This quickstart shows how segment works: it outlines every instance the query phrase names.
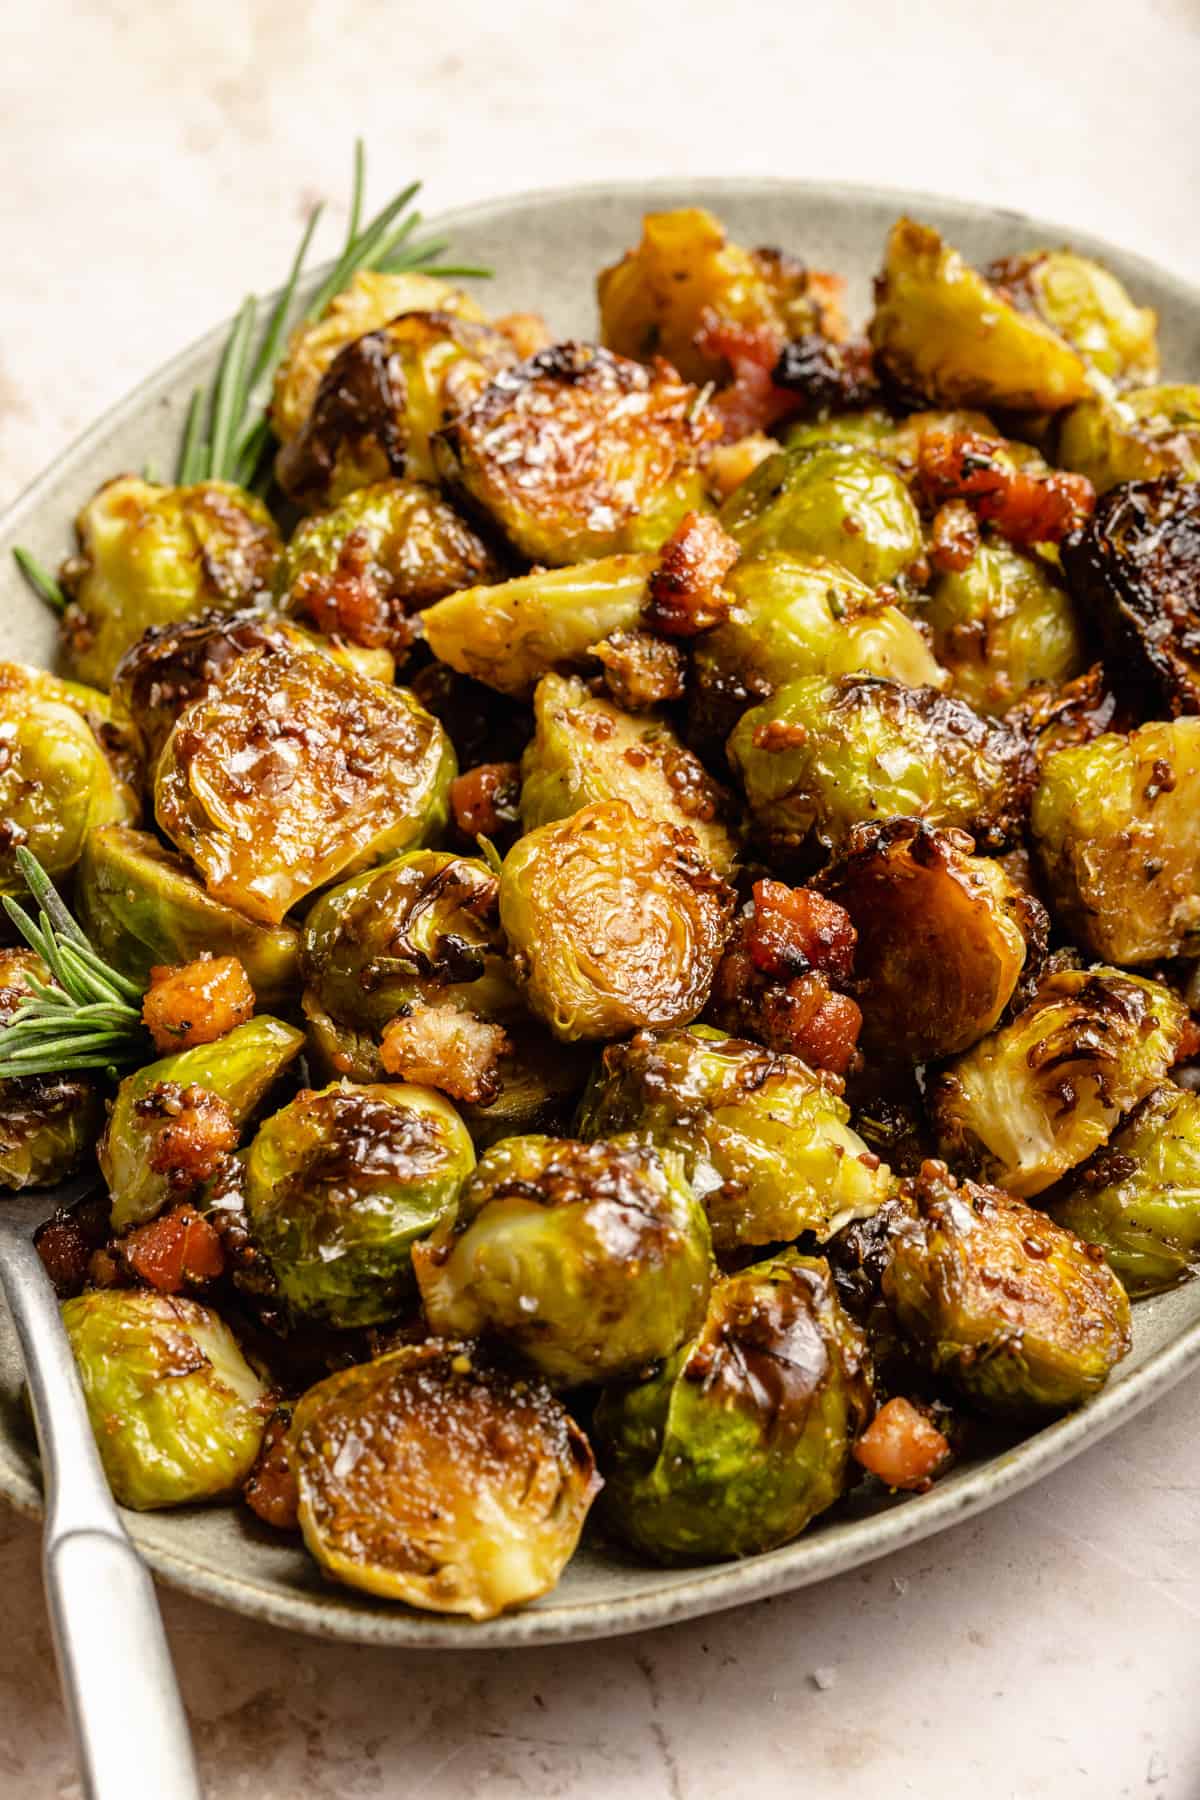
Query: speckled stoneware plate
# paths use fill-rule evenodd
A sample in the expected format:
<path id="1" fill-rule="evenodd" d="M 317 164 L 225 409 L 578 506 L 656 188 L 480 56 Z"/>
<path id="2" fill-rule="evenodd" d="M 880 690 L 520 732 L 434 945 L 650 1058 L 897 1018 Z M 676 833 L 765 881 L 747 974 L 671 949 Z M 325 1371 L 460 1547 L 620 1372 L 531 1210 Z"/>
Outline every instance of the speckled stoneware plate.
<path id="1" fill-rule="evenodd" d="M 404 1647 L 481 1647 L 595 1638 L 675 1622 L 812 1583 L 944 1529 L 1018 1491 L 1111 1431 L 1200 1363 L 1200 1281 L 1136 1307 L 1133 1352 L 1093 1403 L 990 1458 L 959 1466 L 926 1496 L 894 1500 L 861 1492 L 784 1549 L 743 1562 L 672 1571 L 654 1569 L 597 1540 L 584 1543 L 556 1591 L 525 1611 L 484 1625 L 421 1614 L 328 1585 L 302 1549 L 258 1526 L 244 1508 L 195 1509 L 127 1517 L 130 1532 L 152 1568 L 169 1582 L 223 1606 L 319 1636 Z M 1160 317 L 1165 371 L 1176 379 L 1200 372 L 1200 293 L 1165 272 L 1077 232 L 1023 216 L 903 192 L 790 182 L 714 180 L 601 187 L 529 195 L 470 208 L 436 222 L 452 237 L 455 259 L 494 268 L 484 301 L 498 312 L 535 307 L 563 336 L 593 334 L 595 273 L 637 239 L 642 210 L 682 204 L 709 204 L 741 242 L 780 245 L 814 264 L 846 273 L 854 314 L 864 317 L 887 228 L 902 211 L 934 224 L 977 263 L 1045 244 L 1068 243 L 1102 257 Z M 0 653 L 45 663 L 54 657 L 54 624 L 14 573 L 9 548 L 20 541 L 51 566 L 69 549 L 73 514 L 104 478 L 147 461 L 172 468 L 189 393 L 213 369 L 225 327 L 170 363 L 100 421 L 25 493 L 0 526 Z M 30 1514 L 41 1504 L 36 1453 L 21 1405 L 18 1363 L 8 1320 L 0 1316 L 0 1494 Z"/>

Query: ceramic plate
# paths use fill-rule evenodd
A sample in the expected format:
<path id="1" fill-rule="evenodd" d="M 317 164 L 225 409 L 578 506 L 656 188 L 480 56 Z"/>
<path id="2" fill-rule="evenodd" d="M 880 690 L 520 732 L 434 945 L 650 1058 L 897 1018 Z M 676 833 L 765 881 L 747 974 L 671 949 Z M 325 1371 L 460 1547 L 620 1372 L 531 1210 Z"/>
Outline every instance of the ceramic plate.
<path id="1" fill-rule="evenodd" d="M 556 1591 L 525 1611 L 483 1625 L 420 1614 L 327 1585 L 304 1550 L 258 1526 L 244 1508 L 198 1509 L 127 1517 L 130 1532 L 152 1568 L 167 1581 L 220 1605 L 322 1637 L 409 1647 L 477 1647 L 588 1639 L 679 1621 L 812 1583 L 955 1524 L 1028 1485 L 1118 1426 L 1200 1362 L 1200 1281 L 1135 1308 L 1134 1349 L 1100 1396 L 1085 1408 L 987 1459 L 961 1465 L 926 1496 L 900 1499 L 854 1497 L 787 1547 L 746 1561 L 672 1572 L 653 1569 L 596 1540 L 583 1545 Z M 901 192 L 788 182 L 715 180 L 601 187 L 529 195 L 473 207 L 436 222 L 452 237 L 455 259 L 495 269 L 483 299 L 495 311 L 535 308 L 564 336 L 594 333 L 594 274 L 638 238 L 642 210 L 682 204 L 711 205 L 740 242 L 777 245 L 848 277 L 853 316 L 865 316 L 887 228 L 904 211 L 937 226 L 976 263 L 1043 245 L 1066 243 L 1101 256 L 1160 317 L 1165 371 L 1176 379 L 1200 372 L 1200 293 L 1167 273 L 1081 234 L 1020 215 Z M 8 551 L 20 541 L 51 566 L 69 549 L 73 513 L 104 479 L 149 460 L 171 469 L 189 394 L 213 369 L 225 327 L 169 364 L 99 422 L 25 493 L 0 526 L 0 654 L 46 663 L 54 654 L 54 624 L 16 575 Z M 7 1320 L 0 1317 L 0 1494 L 30 1514 L 40 1506 L 37 1460 L 21 1404 L 17 1356 Z"/>

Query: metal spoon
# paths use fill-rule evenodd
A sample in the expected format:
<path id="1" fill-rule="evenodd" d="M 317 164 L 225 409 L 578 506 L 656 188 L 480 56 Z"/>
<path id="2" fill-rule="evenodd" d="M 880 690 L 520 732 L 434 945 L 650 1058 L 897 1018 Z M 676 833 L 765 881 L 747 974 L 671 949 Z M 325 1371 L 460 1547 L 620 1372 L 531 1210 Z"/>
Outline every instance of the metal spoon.
<path id="1" fill-rule="evenodd" d="M 88 1800 L 202 1800 L 190 1736 L 152 1582 L 124 1528 L 99 1461 L 73 1357 L 54 1291 L 31 1238 L 33 1231 L 59 1207 L 82 1197 L 95 1182 L 77 1182 L 73 1186 L 0 1202 L 0 1286 L 16 1327 L 37 1430 L 45 1496 L 43 1575 L 60 1677 Z"/>

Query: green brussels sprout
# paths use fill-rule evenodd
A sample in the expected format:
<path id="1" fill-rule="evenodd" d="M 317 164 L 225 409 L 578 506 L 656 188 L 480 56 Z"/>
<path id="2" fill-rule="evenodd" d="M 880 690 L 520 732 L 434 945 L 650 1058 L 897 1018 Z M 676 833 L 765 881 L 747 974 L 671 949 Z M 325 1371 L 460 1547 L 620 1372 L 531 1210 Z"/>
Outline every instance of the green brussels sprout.
<path id="1" fill-rule="evenodd" d="M 1121 1117 L 1162 1081 L 1175 1059 L 1187 1011 L 1179 997 L 1160 984 L 1111 968 L 1056 971 L 1041 983 L 1027 1008 L 943 1069 L 929 1084 L 927 1098 L 943 1156 L 1022 1197 L 1039 1194 L 1104 1143 Z"/>
<path id="2" fill-rule="evenodd" d="M 67 874 L 78 861 L 91 828 L 113 822 L 131 822 L 136 816 L 136 801 L 130 789 L 114 771 L 88 721 L 74 705 L 8 686 L 0 688 L 0 893 L 22 895 L 26 886 L 17 864 L 16 849 L 26 847 L 53 878 Z"/>
<path id="3" fill-rule="evenodd" d="M 496 380 L 434 439 L 435 459 L 442 478 L 467 506 L 499 528 L 519 555 L 553 567 L 659 548 L 687 512 L 705 508 L 705 489 L 698 461 L 700 450 L 717 429 L 696 391 L 663 365 L 652 369 L 583 343 L 563 343 L 539 352 Z"/>
<path id="4" fill-rule="evenodd" d="M 130 805 L 135 804 L 133 794 L 141 780 L 140 749 L 135 728 L 121 699 L 83 683 L 62 678 L 34 665 L 9 660 L 0 662 L 0 698 L 29 699 L 67 706 L 84 718 L 104 751 L 116 778 L 130 789 Z"/>
<path id="5" fill-rule="evenodd" d="M 487 1151 L 460 1194 L 457 1218 L 447 1218 L 412 1255 L 426 1318 L 435 1333 L 445 1336 L 494 1335 L 511 1346 L 556 1387 L 631 1377 L 675 1351 L 703 1322 L 710 1284 L 712 1253 L 706 1215 L 682 1175 L 678 1159 L 631 1138 L 585 1144 L 543 1135 L 507 1138 Z"/>
<path id="6" fill-rule="evenodd" d="M 486 1363 L 475 1348 L 433 1341 L 399 1348 L 368 1363 L 339 1371 L 306 1392 L 294 1409 L 287 1454 L 299 1487 L 299 1518 L 307 1547 L 328 1576 L 353 1588 L 436 1612 L 464 1613 L 480 1621 L 535 1599 L 555 1585 L 576 1547 L 587 1511 L 600 1485 L 587 1438 L 542 1383 Z"/>
<path id="7" fill-rule="evenodd" d="M 737 844 L 722 816 L 729 810 L 729 798 L 658 713 L 629 714 L 591 692 L 580 678 L 548 674 L 539 682 L 534 701 L 536 732 L 522 759 L 521 818 L 526 831 L 571 816 L 588 803 L 622 797 L 646 817 L 691 830 L 712 867 L 727 875 L 737 856 Z"/>
<path id="8" fill-rule="evenodd" d="M 1188 480 L 1200 479 L 1200 385 L 1164 384 L 1130 391 L 1120 395 L 1098 394 L 1083 400 L 1063 416 L 1057 438 L 1056 459 L 1063 467 L 1086 476 L 1101 493 L 1123 482 L 1175 475 Z"/>
<path id="9" fill-rule="evenodd" d="M 565 1044 L 531 1022 L 506 1023 L 509 1044 L 496 1063 L 497 1094 L 485 1103 L 463 1103 L 459 1109 L 479 1155 L 504 1138 L 537 1133 L 558 1134 L 568 1129 L 594 1061 L 590 1044 Z"/>
<path id="10" fill-rule="evenodd" d="M 215 1312 L 186 1297 L 133 1289 L 106 1289 L 85 1293 L 62 1304 L 62 1318 L 75 1358 L 94 1435 L 107 1480 L 119 1505 L 141 1511 L 225 1498 L 236 1493 L 254 1465 L 272 1406 L 267 1390 L 246 1361 L 232 1333 Z"/>
<path id="11" fill-rule="evenodd" d="M 591 803 L 566 820 L 546 825 L 520 839 L 505 859 L 501 873 L 500 914 L 531 1009 L 562 1039 L 616 1037 L 645 1026 L 686 1023 L 703 1010 L 731 916 L 733 893 L 706 863 L 692 834 L 641 816 L 624 799 Z"/>
<path id="12" fill-rule="evenodd" d="M 627 1042 L 608 1046 L 581 1108 L 579 1134 L 589 1139 L 633 1132 L 683 1160 L 684 1173 L 707 1212 L 715 1247 L 722 1252 L 794 1239 L 806 1231 L 824 1240 L 851 1219 L 873 1213 L 888 1191 L 890 1174 L 849 1124 L 850 1114 L 834 1083 L 813 1073 L 801 1060 L 701 1026 L 661 1033 L 640 1032 Z"/>
<path id="13" fill-rule="evenodd" d="M 263 923 L 277 925 L 292 906 L 348 870 L 413 847 L 437 832 L 445 822 L 455 757 L 442 728 L 405 689 L 383 687 L 321 656 L 281 648 L 240 655 L 218 688 L 191 703 L 180 716 L 162 753 L 156 779 L 156 818 L 162 832 L 198 867 L 211 894 Z"/>
<path id="14" fill-rule="evenodd" d="M 787 1543 L 840 1496 L 850 1482 L 850 1446 L 870 1415 L 871 1399 L 864 1338 L 839 1303 L 827 1263 L 789 1252 L 714 1283 L 703 1329 L 643 1385 L 605 1390 L 595 1416 L 595 1434 L 605 1481 L 605 1520 L 625 1541 L 663 1563 L 745 1556 Z"/>
<path id="15" fill-rule="evenodd" d="M 869 331 L 877 362 L 899 386 L 945 406 L 998 407 L 1014 411 L 1055 412 L 1086 396 L 1088 368 L 1076 350 L 1036 316 L 1019 310 L 931 229 L 904 217 L 891 230 Z"/>
<path id="16" fill-rule="evenodd" d="M 1064 926 L 1092 953 L 1121 964 L 1141 964 L 1200 949 L 1200 718 L 1148 723 L 1126 736 L 1107 732 L 1089 742 L 1054 752 L 1045 759 L 1030 818 L 1034 840 L 1051 903 Z"/>
<path id="17" fill-rule="evenodd" d="M 721 506 L 720 522 L 748 558 L 779 551 L 830 559 L 872 587 L 894 579 L 922 554 L 923 541 L 920 519 L 907 487 L 895 469 L 871 451 L 848 445 L 827 443 L 813 447 L 795 447 L 767 457 Z"/>
<path id="18" fill-rule="evenodd" d="M 1164 1084 L 1145 1098 L 1100 1150 L 1068 1180 L 1047 1204 L 1056 1221 L 1091 1245 L 1099 1245 L 1127 1292 L 1134 1298 L 1166 1289 L 1189 1276 L 1200 1262 L 1200 1095 Z"/>
<path id="19" fill-rule="evenodd" d="M 227 481 L 210 481 L 187 487 L 164 487 L 133 476 L 121 476 L 103 486 L 77 517 L 80 554 L 64 566 L 62 582 L 71 600 L 62 625 L 70 664 L 80 680 L 106 689 L 122 656 L 149 627 L 188 619 L 212 607 L 231 612 L 269 589 L 281 544 L 271 516 L 261 501 Z"/>
<path id="20" fill-rule="evenodd" d="M 407 312 L 345 344 L 325 370 L 302 426 L 279 450 L 274 471 L 282 492 L 307 511 L 334 505 L 351 492 L 398 476 L 427 483 L 436 479 L 431 440 L 446 415 L 468 405 L 497 374 L 518 360 L 511 342 L 488 325 L 445 310 Z"/>
<path id="21" fill-rule="evenodd" d="M 345 1327 L 377 1323 L 392 1317 L 412 1292 L 411 1253 L 413 1244 L 455 1211 L 459 1189 L 475 1163 L 470 1137 L 454 1107 L 436 1091 L 400 1083 L 360 1085 L 342 1082 L 318 1091 L 306 1090 L 261 1125 L 251 1143 L 246 1161 L 245 1202 L 253 1238 L 272 1268 L 280 1296 L 294 1318 Z"/>
<path id="22" fill-rule="evenodd" d="M 47 1074 L 0 1080 L 0 1188 L 14 1191 L 57 1184 L 73 1173 L 96 1140 L 103 1118 L 103 1106 L 95 1082 L 78 1074 Z M 24 1001 L 34 993 L 33 980 L 49 986 L 52 974 L 37 954 L 21 949 L 0 950 L 0 1034 Z"/>
<path id="23" fill-rule="evenodd" d="M 904 1332 L 920 1346 L 936 1373 L 948 1376 L 979 1407 L 1002 1414 L 1059 1411 L 1082 1403 L 1100 1388 L 1131 1345 L 1129 1299 L 1098 1252 L 1038 1210 L 998 1188 L 956 1182 L 942 1163 L 926 1163 L 915 1183 L 916 1216 L 899 1227 L 882 1288 Z"/>
<path id="24" fill-rule="evenodd" d="M 848 912 L 857 933 L 854 961 L 864 1049 L 877 1054 L 907 1056 L 916 1063 L 965 1051 L 994 1027 L 1012 997 L 1025 966 L 1028 939 L 1045 946 L 1045 909 L 1016 887 L 996 860 L 969 855 L 970 841 L 908 818 L 854 828 L 841 858 L 819 878 L 820 888 Z"/>
<path id="25" fill-rule="evenodd" d="M 856 824 L 896 816 L 922 819 L 930 825 L 968 829 L 987 847 L 1000 847 L 1013 836 L 1024 810 L 1029 780 L 1028 754 L 1023 742 L 1000 722 L 981 719 L 962 701 L 945 697 L 930 687 L 914 688 L 875 678 L 847 676 L 834 680 L 814 677 L 785 684 L 770 700 L 746 713 L 732 733 L 728 749 L 757 826 L 768 836 L 784 843 L 800 841 L 811 829 L 825 846 L 839 846 Z"/>
<path id="26" fill-rule="evenodd" d="M 938 574 L 931 585 L 921 614 L 932 630 L 937 660 L 950 672 L 950 691 L 987 717 L 1003 714 L 1036 686 L 1066 682 L 1081 673 L 1085 665 L 1083 638 L 1073 603 L 1050 564 L 1016 549 L 998 536 L 982 541 L 964 568 Z"/>
<path id="27" fill-rule="evenodd" d="M 112 1227 L 118 1234 L 155 1216 L 172 1199 L 184 1198 L 216 1171 L 223 1157 L 236 1146 L 239 1127 L 248 1119 L 304 1045 L 303 1034 L 279 1020 L 264 1015 L 253 1018 L 212 1043 L 181 1051 L 146 1065 L 122 1079 L 98 1151 L 100 1167 L 110 1191 Z"/>
<path id="28" fill-rule="evenodd" d="M 897 419 L 879 407 L 834 414 L 828 418 L 801 421 L 783 428 L 781 433 L 784 449 L 816 449 L 832 444 L 842 444 L 891 456 L 891 444 L 898 427 Z"/>
<path id="29" fill-rule="evenodd" d="M 1157 317 L 1153 309 L 1137 307 L 1120 281 L 1098 262 L 1066 249 L 1054 251 L 1042 250 L 992 264 L 986 272 L 988 278 L 1022 309 L 1033 313 L 1077 350 L 1090 367 L 1117 385 L 1144 384 L 1158 379 Z"/>
<path id="30" fill-rule="evenodd" d="M 146 986 L 153 966 L 188 963 L 206 954 L 236 956 L 251 983 L 260 1008 L 284 1010 L 292 1003 L 300 980 L 299 934 L 290 924 L 263 925 L 212 897 L 178 857 L 163 847 L 154 835 L 114 824 L 90 831 L 76 872 L 75 899 L 78 919 L 99 954 L 121 973 Z"/>

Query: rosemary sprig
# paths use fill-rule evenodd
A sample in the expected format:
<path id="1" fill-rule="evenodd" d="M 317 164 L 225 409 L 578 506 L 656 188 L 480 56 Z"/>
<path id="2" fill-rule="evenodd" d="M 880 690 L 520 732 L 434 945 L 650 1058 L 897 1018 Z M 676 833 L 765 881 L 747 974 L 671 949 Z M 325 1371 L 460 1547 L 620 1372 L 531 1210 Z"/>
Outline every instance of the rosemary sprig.
<path id="1" fill-rule="evenodd" d="M 65 611 L 68 600 L 57 579 L 24 547 L 15 546 L 12 553 L 17 566 L 32 589 L 46 604 L 59 613 Z"/>
<path id="2" fill-rule="evenodd" d="M 113 969 L 98 954 L 61 899 L 42 865 L 22 846 L 16 852 L 18 867 L 38 910 L 36 919 L 8 895 L 3 897 L 4 910 L 25 941 L 45 963 L 57 985 L 32 979 L 32 995 L 23 1001 L 0 1032 L 0 1079 L 98 1069 L 112 1071 L 147 1060 L 148 1048 L 141 1020 L 142 987 Z"/>

